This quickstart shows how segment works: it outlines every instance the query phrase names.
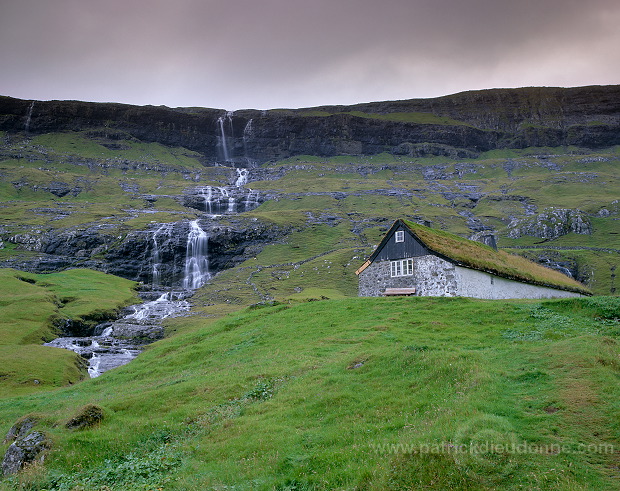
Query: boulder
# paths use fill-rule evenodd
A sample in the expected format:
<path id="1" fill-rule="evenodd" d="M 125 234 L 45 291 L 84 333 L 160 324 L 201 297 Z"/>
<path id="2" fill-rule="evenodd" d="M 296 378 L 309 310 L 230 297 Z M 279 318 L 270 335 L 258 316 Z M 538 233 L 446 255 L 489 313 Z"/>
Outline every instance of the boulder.
<path id="1" fill-rule="evenodd" d="M 6 452 L 2 461 L 2 475 L 7 476 L 19 472 L 24 466 L 37 461 L 42 463 L 45 457 L 45 451 L 51 448 L 51 442 L 43 432 L 37 431 L 31 431 L 37 421 L 35 418 L 28 417 L 20 420 L 11 428 L 4 439 L 4 444 L 12 442 Z"/>

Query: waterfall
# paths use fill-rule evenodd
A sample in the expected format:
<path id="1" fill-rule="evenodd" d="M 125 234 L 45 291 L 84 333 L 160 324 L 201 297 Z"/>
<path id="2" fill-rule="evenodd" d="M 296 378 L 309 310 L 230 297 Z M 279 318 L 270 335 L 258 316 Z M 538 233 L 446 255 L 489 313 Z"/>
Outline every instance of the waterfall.
<path id="1" fill-rule="evenodd" d="M 166 223 L 161 225 L 154 233 L 152 238 L 153 242 L 152 267 L 152 287 L 159 287 L 161 284 L 161 273 L 160 269 L 162 264 L 161 251 L 161 245 L 171 237 L 173 223 Z M 158 235 L 164 235 L 164 241 L 160 243 L 158 240 Z"/>
<path id="2" fill-rule="evenodd" d="M 212 214 L 213 210 L 213 191 L 211 186 L 206 186 L 204 189 L 203 187 L 201 191 L 203 198 L 204 196 L 205 211 L 210 214 Z"/>
<path id="3" fill-rule="evenodd" d="M 183 288 L 188 289 L 196 289 L 202 286 L 210 277 L 208 266 L 208 236 L 198 224 L 198 220 L 190 221 L 190 229 L 187 240 L 187 248 L 184 275 L 183 284 Z"/>
<path id="4" fill-rule="evenodd" d="M 28 133 L 30 124 L 35 101 L 32 101 L 32 102 L 29 107 L 27 114 L 25 125 L 25 132 Z"/>
<path id="5" fill-rule="evenodd" d="M 247 162 L 250 162 L 250 159 L 248 157 L 248 152 L 247 145 L 248 141 L 253 135 L 253 119 L 249 119 L 245 126 L 243 133 L 243 140 L 244 156 Z"/>
<path id="6" fill-rule="evenodd" d="M 254 191 L 250 189 L 245 199 L 243 204 L 244 206 L 244 211 L 248 211 L 253 209 L 259 206 L 260 205 L 259 198 L 259 193 L 258 191 Z"/>
<path id="7" fill-rule="evenodd" d="M 218 187 L 218 189 L 222 198 L 223 201 L 225 199 L 224 198 L 228 201 L 227 212 L 232 213 L 236 212 L 236 202 L 234 196 L 231 195 L 225 187 Z"/>
<path id="8" fill-rule="evenodd" d="M 225 117 L 220 116 L 217 121 L 218 126 L 219 130 L 218 140 L 218 144 L 221 148 L 225 162 L 231 162 L 231 153 L 228 141 L 226 134 L 226 126 L 229 126 L 230 137 L 233 137 L 233 124 L 232 120 L 233 112 L 227 112 Z"/>
<path id="9" fill-rule="evenodd" d="M 245 185 L 248 183 L 249 173 L 247 169 L 239 168 L 236 169 L 237 176 L 237 180 L 236 178 L 235 185 L 236 187 L 240 187 Z"/>
<path id="10" fill-rule="evenodd" d="M 226 138 L 225 134 L 224 123 L 224 117 L 219 117 L 217 121 L 219 128 L 218 144 L 222 148 L 225 162 L 229 162 L 229 155 Z"/>

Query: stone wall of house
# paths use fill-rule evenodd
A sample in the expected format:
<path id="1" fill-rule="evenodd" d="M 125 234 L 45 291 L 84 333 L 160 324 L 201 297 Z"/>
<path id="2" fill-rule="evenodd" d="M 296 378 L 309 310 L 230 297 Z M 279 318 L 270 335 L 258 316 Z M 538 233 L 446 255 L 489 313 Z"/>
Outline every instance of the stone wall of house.
<path id="1" fill-rule="evenodd" d="M 390 261 L 375 261 L 364 270 L 359 276 L 359 296 L 381 296 L 386 288 L 416 288 L 416 296 L 458 296 L 491 299 L 532 298 L 565 298 L 582 296 L 576 293 L 509 280 L 480 271 L 458 266 L 433 255 L 426 255 L 413 258 L 413 275 L 396 277 L 391 277 L 391 268 Z"/>
<path id="2" fill-rule="evenodd" d="M 547 298 L 563 298 L 578 297 L 583 296 L 578 293 L 529 284 L 510 280 L 492 275 L 481 271 L 455 266 L 458 287 L 456 294 L 460 296 L 490 299 L 501 299 L 524 298 L 538 299 Z"/>
<path id="3" fill-rule="evenodd" d="M 381 296 L 386 288 L 416 288 L 416 296 L 456 296 L 457 287 L 455 269 L 454 265 L 433 255 L 426 255 L 413 258 L 413 275 L 396 277 L 391 277 L 391 268 L 390 261 L 375 261 L 364 270 L 359 276 L 359 296 Z"/>

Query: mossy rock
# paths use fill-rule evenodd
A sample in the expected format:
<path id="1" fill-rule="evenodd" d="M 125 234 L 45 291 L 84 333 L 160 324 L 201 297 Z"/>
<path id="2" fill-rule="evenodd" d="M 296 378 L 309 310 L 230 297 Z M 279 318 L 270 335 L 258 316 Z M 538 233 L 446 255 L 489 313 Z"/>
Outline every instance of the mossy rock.
<path id="1" fill-rule="evenodd" d="M 80 411 L 65 424 L 65 427 L 69 429 L 75 429 L 79 430 L 93 427 L 100 423 L 104 418 L 104 411 L 99 405 L 89 404 L 80 409 Z"/>

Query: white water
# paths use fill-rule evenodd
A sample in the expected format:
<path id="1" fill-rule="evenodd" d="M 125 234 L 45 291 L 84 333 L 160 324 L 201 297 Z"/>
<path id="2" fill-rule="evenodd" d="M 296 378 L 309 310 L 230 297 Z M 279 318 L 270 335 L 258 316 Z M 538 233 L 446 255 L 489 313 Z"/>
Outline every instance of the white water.
<path id="1" fill-rule="evenodd" d="M 25 124 L 25 132 L 28 133 L 32 115 L 32 114 L 35 102 L 33 100 L 29 107 Z"/>
<path id="2" fill-rule="evenodd" d="M 184 271 L 183 288 L 188 289 L 196 289 L 202 286 L 210 277 L 208 262 L 208 236 L 199 225 L 197 220 L 190 221 L 190 229 L 187 240 L 187 248 L 185 266 Z"/>
<path id="3" fill-rule="evenodd" d="M 204 198 L 205 207 L 205 211 L 210 214 L 214 213 L 213 212 L 213 190 L 211 186 L 207 186 L 202 189 L 202 194 Z"/>
<path id="4" fill-rule="evenodd" d="M 229 190 L 224 187 L 218 187 L 218 189 L 223 201 L 224 199 L 228 202 L 227 207 L 227 212 L 232 213 L 236 212 L 236 203 L 235 198 L 227 191 Z"/>
<path id="5" fill-rule="evenodd" d="M 186 300 L 174 300 L 171 292 L 166 292 L 155 300 L 141 304 L 132 307 L 134 312 L 124 317 L 125 321 L 131 319 L 141 323 L 148 323 L 166 318 L 172 315 L 176 315 L 182 312 L 189 311 L 190 305 Z"/>
<path id="6" fill-rule="evenodd" d="M 227 125 L 229 128 L 231 138 L 233 135 L 233 124 L 232 120 L 233 112 L 227 112 L 225 117 L 220 116 L 217 121 L 219 129 L 219 137 L 218 135 L 219 144 L 222 149 L 223 154 L 225 162 L 231 162 L 231 151 L 229 145 L 228 139 L 226 135 Z"/>
<path id="7" fill-rule="evenodd" d="M 244 186 L 248 183 L 249 175 L 249 171 L 246 169 L 241 168 L 237 168 L 236 170 L 237 176 L 237 180 L 236 178 L 235 185 L 236 187 L 240 187 Z"/>
<path id="8" fill-rule="evenodd" d="M 167 240 L 171 239 L 172 228 L 173 224 L 169 223 L 165 223 L 160 225 L 153 235 L 153 245 L 152 268 L 152 283 L 153 287 L 159 287 L 161 283 L 161 272 L 160 270 L 162 262 L 161 253 L 161 245 Z M 163 236 L 163 241 L 157 237 Z"/>
<path id="9" fill-rule="evenodd" d="M 244 202 L 244 211 L 248 211 L 255 208 L 259 206 L 260 204 L 258 200 L 259 199 L 259 195 L 258 191 L 254 191 L 250 189 L 248 195 L 247 193 L 246 198 Z"/>
<path id="10" fill-rule="evenodd" d="M 177 293 L 169 292 L 163 294 L 155 300 L 146 302 L 131 307 L 132 312 L 106 327 L 99 336 L 75 337 L 60 337 L 44 345 L 48 346 L 69 349 L 88 359 L 88 372 L 91 378 L 97 377 L 107 370 L 126 364 L 138 355 L 144 342 L 134 340 L 114 337 L 114 328 L 121 324 L 122 332 L 126 333 L 129 326 L 135 326 L 135 330 L 139 331 L 145 326 L 157 326 L 163 318 L 180 315 L 190 310 L 190 304 Z"/>

